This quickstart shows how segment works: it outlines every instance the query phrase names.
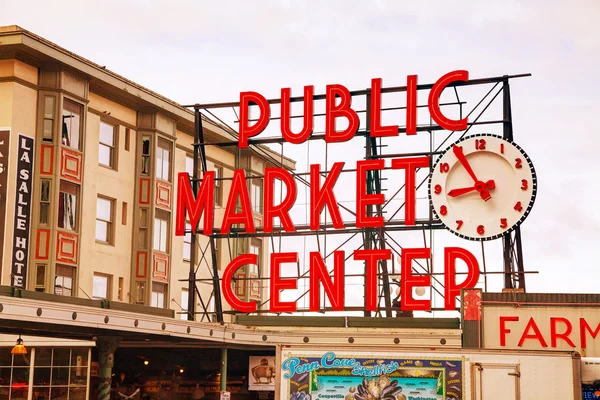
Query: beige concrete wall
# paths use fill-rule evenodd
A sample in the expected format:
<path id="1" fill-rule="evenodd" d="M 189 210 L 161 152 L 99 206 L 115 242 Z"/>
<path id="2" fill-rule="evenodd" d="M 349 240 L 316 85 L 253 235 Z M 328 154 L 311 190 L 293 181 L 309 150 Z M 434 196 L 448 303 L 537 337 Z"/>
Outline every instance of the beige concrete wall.
<path id="1" fill-rule="evenodd" d="M 100 96 L 91 92 L 89 94 L 89 99 L 88 108 L 93 109 L 101 113 L 106 113 L 110 112 L 110 116 L 133 126 L 136 126 L 137 115 L 136 111 Z M 131 145 L 135 148 L 133 138 Z"/>
<path id="2" fill-rule="evenodd" d="M 118 132 L 117 161 L 118 170 L 112 170 L 98 164 L 99 131 L 101 118 L 97 114 L 88 113 L 86 128 L 82 207 L 81 252 L 79 274 L 79 287 L 92 297 L 93 272 L 112 275 L 112 299 L 117 300 L 119 277 L 124 279 L 123 292 L 123 302 L 130 302 L 129 296 L 132 240 L 135 178 L 135 131 L 130 131 L 131 151 L 125 151 L 125 126 L 120 126 Z M 114 244 L 110 245 L 96 242 L 95 235 L 96 201 L 98 194 L 114 200 L 114 218 L 113 222 Z M 127 203 L 127 214 L 126 225 L 122 224 L 123 201 Z M 120 111 L 114 107 L 115 114 L 120 115 Z M 112 116 L 114 108 L 109 108 Z M 80 297 L 85 297 L 84 293 L 80 293 Z"/>

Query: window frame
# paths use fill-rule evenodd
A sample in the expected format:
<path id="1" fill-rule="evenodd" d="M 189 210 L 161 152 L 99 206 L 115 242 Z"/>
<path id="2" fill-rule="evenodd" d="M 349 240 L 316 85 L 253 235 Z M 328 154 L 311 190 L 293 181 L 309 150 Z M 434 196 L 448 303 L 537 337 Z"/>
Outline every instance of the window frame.
<path id="1" fill-rule="evenodd" d="M 60 229 L 73 232 L 78 232 L 79 228 L 80 219 L 79 214 L 79 204 L 81 191 L 79 185 L 69 182 L 61 180 L 59 184 L 59 195 L 58 214 L 57 219 L 56 226 Z M 63 200 L 63 193 L 68 195 L 75 196 L 74 207 L 74 218 L 75 220 L 72 229 L 64 226 L 59 226 L 64 220 L 65 214 L 64 205 L 66 197 Z M 63 214 L 62 219 L 60 212 L 62 205 L 63 209 Z M 66 190 L 68 189 L 74 192 L 74 194 Z"/>
<path id="2" fill-rule="evenodd" d="M 78 152 L 82 152 L 83 132 L 83 128 L 85 124 L 84 117 L 85 112 L 84 105 L 76 101 L 66 97 L 63 97 L 62 101 L 61 128 L 61 138 L 60 142 L 61 146 L 74 150 Z M 72 145 L 64 143 L 65 135 L 64 129 L 68 127 L 65 120 L 68 115 L 65 115 L 65 111 L 68 111 L 75 115 L 79 115 L 78 140 L 77 147 L 73 147 Z M 72 110 L 67 109 L 65 104 L 69 104 L 70 102 L 74 109 L 77 105 L 79 108 L 79 114 Z M 71 141 L 72 141 L 72 138 L 66 137 Z M 71 134 L 68 130 L 66 134 Z"/>
<path id="3" fill-rule="evenodd" d="M 100 124 L 98 140 L 98 144 L 99 148 L 98 153 L 98 165 L 105 168 L 117 171 L 118 169 L 118 138 L 119 126 L 111 124 L 103 120 L 100 120 Z M 102 126 L 104 125 L 112 128 L 113 145 L 106 144 L 102 140 Z M 104 164 L 100 159 L 100 150 L 103 146 L 109 148 L 109 164 Z"/>
<path id="4" fill-rule="evenodd" d="M 153 244 L 152 249 L 165 254 L 169 254 L 170 248 L 170 243 L 169 239 L 170 233 L 170 213 L 156 208 L 154 217 L 153 234 Z M 162 228 L 162 224 L 160 224 L 157 230 L 157 221 L 164 222 L 166 223 L 164 242 L 164 251 L 162 248 L 162 234 L 161 236 Z M 158 248 L 156 248 L 156 235 L 159 234 L 158 238 L 159 242 Z"/>
<path id="5" fill-rule="evenodd" d="M 152 307 L 161 308 L 167 308 L 167 285 L 162 283 L 152 282 L 152 286 L 150 304 Z M 162 307 L 159 307 L 158 302 L 159 295 L 162 295 L 162 299 L 163 303 Z M 156 299 L 157 300 L 156 305 L 154 304 L 155 294 L 157 294 Z M 157 290 L 160 289 L 161 291 Z"/>
<path id="6" fill-rule="evenodd" d="M 189 262 L 191 258 L 192 236 L 191 230 L 192 230 L 191 224 L 188 220 L 185 223 L 185 230 L 186 232 L 183 237 L 183 259 L 184 261 Z M 186 255 L 186 245 L 189 245 L 189 251 Z"/>
<path id="7" fill-rule="evenodd" d="M 92 297 L 93 299 L 106 300 L 111 300 L 112 298 L 112 275 L 105 274 L 96 272 L 93 273 L 92 290 Z M 95 280 L 97 277 L 100 278 L 105 278 L 106 280 L 106 297 L 97 296 L 94 292 L 95 288 Z"/>
<path id="8" fill-rule="evenodd" d="M 59 295 L 69 297 L 76 297 L 76 272 L 75 267 L 64 265 L 57 264 L 55 272 L 53 281 L 54 283 L 53 292 L 55 295 Z M 64 284 L 65 278 L 71 279 L 70 285 L 71 283 L 70 293 L 69 295 L 57 293 L 57 280 L 59 277 L 62 278 L 62 284 L 61 288 L 65 288 Z M 70 277 L 64 272 L 68 271 L 71 275 Z"/>
<path id="9" fill-rule="evenodd" d="M 250 194 L 251 208 L 253 213 L 263 215 L 264 191 L 263 180 L 258 178 L 254 178 L 250 180 Z M 258 200 L 259 201 L 255 201 L 254 196 L 255 198 L 255 190 L 259 189 Z"/>
<path id="10" fill-rule="evenodd" d="M 96 243 L 107 245 L 114 245 L 115 231 L 114 233 L 115 226 L 114 222 L 115 218 L 115 213 L 116 199 L 110 198 L 103 195 L 99 194 L 97 195 L 96 210 L 96 222 L 95 239 Z M 108 221 L 99 218 L 98 213 L 98 200 L 102 200 L 107 201 L 110 205 L 110 220 Z M 107 224 L 106 230 L 107 240 L 105 241 L 97 238 L 97 225 L 99 221 Z"/>
<path id="11" fill-rule="evenodd" d="M 173 153 L 173 148 L 172 143 L 165 139 L 160 137 L 156 139 L 155 170 L 155 178 L 167 182 L 171 182 L 172 175 Z M 164 159 L 165 154 L 168 155 L 167 165 L 166 178 L 164 169 L 165 157 Z M 159 154 L 160 156 L 160 169 L 159 166 Z"/>
<path id="12" fill-rule="evenodd" d="M 188 308 L 187 310 L 189 299 L 189 289 L 187 288 L 183 288 L 182 287 L 180 296 L 181 304 L 180 303 L 181 311 L 180 317 L 183 321 L 188 319 Z M 185 302 L 184 299 L 184 293 L 186 294 L 185 298 Z"/>
<path id="13" fill-rule="evenodd" d="M 223 173 L 224 169 L 223 166 L 218 165 L 214 164 L 213 170 L 215 174 L 214 187 L 214 201 L 216 206 L 223 207 Z"/>

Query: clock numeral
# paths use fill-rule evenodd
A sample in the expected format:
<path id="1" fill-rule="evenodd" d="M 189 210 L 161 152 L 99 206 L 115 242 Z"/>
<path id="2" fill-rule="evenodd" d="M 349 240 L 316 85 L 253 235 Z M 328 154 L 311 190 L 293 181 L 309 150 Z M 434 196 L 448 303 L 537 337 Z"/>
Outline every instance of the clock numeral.
<path id="1" fill-rule="evenodd" d="M 443 204 L 440 208 L 440 214 L 444 216 L 447 215 L 447 207 L 444 205 Z"/>
<path id="2" fill-rule="evenodd" d="M 522 206 L 520 201 L 515 204 L 514 209 L 515 210 L 519 212 L 521 212 L 523 208 L 522 207 Z"/>
<path id="3" fill-rule="evenodd" d="M 504 229 L 506 229 L 508 225 L 507 222 L 507 218 L 501 218 L 500 221 L 500 227 Z"/>
<path id="4" fill-rule="evenodd" d="M 522 159 L 520 158 L 516 158 L 515 161 L 515 168 L 517 169 L 521 169 L 522 167 Z"/>
<path id="5" fill-rule="evenodd" d="M 522 179 L 522 183 L 521 188 L 522 190 L 526 190 L 528 187 L 528 181 L 526 179 Z"/>
<path id="6" fill-rule="evenodd" d="M 434 193 L 439 195 L 442 191 L 442 189 L 441 185 L 437 184 L 434 187 Z"/>
<path id="7" fill-rule="evenodd" d="M 500 150 L 501 154 L 504 154 L 504 143 L 501 143 L 500 146 Z"/>
<path id="8" fill-rule="evenodd" d="M 449 164 L 447 163 L 441 163 L 440 166 L 440 171 L 441 173 L 445 173 L 449 172 Z"/>
<path id="9" fill-rule="evenodd" d="M 483 225 L 479 225 L 477 228 L 477 233 L 481 235 L 485 234 L 485 230 Z"/>
<path id="10" fill-rule="evenodd" d="M 457 220 L 456 223 L 457 223 L 457 227 L 456 230 L 459 230 L 463 224 L 463 221 L 461 220 Z"/>
<path id="11" fill-rule="evenodd" d="M 486 148 L 486 143 L 485 139 L 477 139 L 475 142 L 475 146 L 476 150 L 485 150 Z"/>

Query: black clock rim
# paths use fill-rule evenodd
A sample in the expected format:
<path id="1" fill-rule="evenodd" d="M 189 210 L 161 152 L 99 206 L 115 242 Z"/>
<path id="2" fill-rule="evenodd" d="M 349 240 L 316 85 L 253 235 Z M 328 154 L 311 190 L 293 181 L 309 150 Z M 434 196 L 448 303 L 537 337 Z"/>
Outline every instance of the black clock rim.
<path id="1" fill-rule="evenodd" d="M 523 221 L 527 218 L 535 202 L 537 194 L 537 177 L 534 165 L 525 151 L 516 143 L 512 140 L 509 140 L 500 135 L 489 133 L 480 133 L 463 137 L 451 144 L 444 150 L 439 155 L 436 161 L 431 167 L 428 182 L 428 197 L 430 209 L 436 219 L 438 219 L 443 227 L 454 235 L 467 240 L 481 242 L 495 240 L 511 233 L 521 225 Z M 432 173 L 438 165 L 443 156 L 452 149 L 452 146 L 467 140 L 479 137 L 493 137 L 498 138 L 514 146 L 520 151 L 531 170 L 532 174 L 532 198 L 520 219 L 507 230 L 499 234 L 487 237 L 478 238 L 464 235 L 447 226 L 442 220 L 436 211 L 433 205 L 431 182 L 432 180 Z"/>

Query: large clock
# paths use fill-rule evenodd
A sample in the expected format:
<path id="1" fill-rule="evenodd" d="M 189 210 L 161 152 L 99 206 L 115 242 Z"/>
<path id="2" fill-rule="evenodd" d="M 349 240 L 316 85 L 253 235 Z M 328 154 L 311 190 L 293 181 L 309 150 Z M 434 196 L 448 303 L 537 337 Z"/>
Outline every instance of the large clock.
<path id="1" fill-rule="evenodd" d="M 534 204 L 537 187 L 537 180 L 534 168 L 528 156 L 518 145 L 499 136 L 490 134 L 480 134 L 463 138 L 445 150 L 432 168 L 429 180 L 429 196 L 434 215 L 442 222 L 447 229 L 460 237 L 472 240 L 491 240 L 511 231 L 524 221 Z"/>

